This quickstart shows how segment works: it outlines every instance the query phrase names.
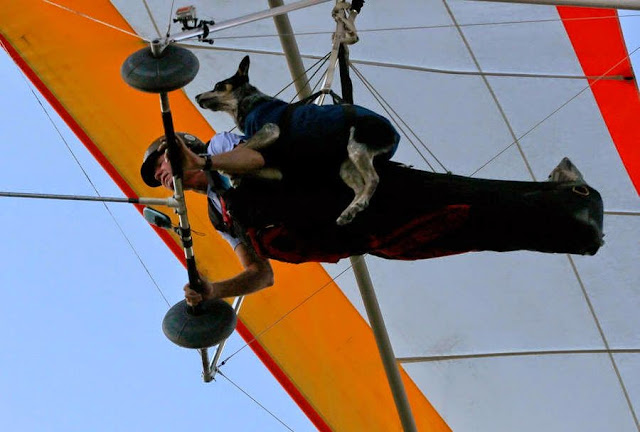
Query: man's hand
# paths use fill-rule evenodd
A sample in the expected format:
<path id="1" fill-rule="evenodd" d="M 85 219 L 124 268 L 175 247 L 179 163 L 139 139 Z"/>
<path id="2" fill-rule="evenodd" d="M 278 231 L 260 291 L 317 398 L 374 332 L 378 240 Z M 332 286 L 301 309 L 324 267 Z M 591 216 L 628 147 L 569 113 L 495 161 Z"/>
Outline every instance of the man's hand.
<path id="1" fill-rule="evenodd" d="M 176 134 L 176 138 L 181 154 L 182 166 L 184 171 L 194 171 L 202 169 L 204 165 L 204 159 L 196 154 L 187 146 L 182 137 Z"/>
<path id="2" fill-rule="evenodd" d="M 184 286 L 185 296 L 186 301 L 189 306 L 197 306 L 200 302 L 208 300 L 215 297 L 213 284 L 205 279 L 201 278 L 201 282 L 203 290 L 202 294 L 196 291 L 191 288 L 189 282 Z"/>

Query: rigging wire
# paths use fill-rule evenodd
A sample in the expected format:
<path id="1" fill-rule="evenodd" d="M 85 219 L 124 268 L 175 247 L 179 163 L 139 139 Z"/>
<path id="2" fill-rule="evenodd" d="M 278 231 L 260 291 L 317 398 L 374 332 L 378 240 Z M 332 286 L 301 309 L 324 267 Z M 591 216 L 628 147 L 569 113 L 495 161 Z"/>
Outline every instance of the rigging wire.
<path id="1" fill-rule="evenodd" d="M 18 71 L 20 75 L 25 82 L 27 86 L 44 113 L 76 163 L 95 192 L 98 197 L 102 197 L 101 196 L 96 186 L 73 151 L 68 142 L 52 118 L 42 102 L 25 77 L 20 71 Z M 109 207 L 105 202 L 101 202 L 111 217 L 116 226 L 124 238 L 156 288 L 160 295 L 168 306 L 171 307 L 171 305 L 157 282 L 152 275 L 149 269 L 133 244 Z"/>
<path id="2" fill-rule="evenodd" d="M 161 33 L 156 21 L 149 6 L 147 2 L 147 0 L 142 0 L 147 13 L 154 28 L 156 33 L 157 37 L 161 37 Z"/>
<path id="3" fill-rule="evenodd" d="M 129 31 L 128 31 L 116 26 L 106 22 L 99 20 L 88 15 L 49 0 L 41 0 L 43 2 L 57 7 L 68 12 L 72 13 L 87 19 L 113 29 L 126 34 L 140 39 L 146 42 L 150 41 L 137 34 Z"/>
<path id="4" fill-rule="evenodd" d="M 517 143 L 532 132 L 574 100 L 589 89 L 619 65 L 628 59 L 640 49 L 640 45 L 630 53 L 619 61 L 606 71 L 599 77 L 589 82 L 587 86 L 582 89 L 548 115 L 538 122 L 515 140 L 482 165 L 469 175 L 471 177 L 476 174 L 491 163 Z"/>
<path id="5" fill-rule="evenodd" d="M 421 144 L 424 148 L 438 163 L 444 170 L 445 172 L 449 172 L 447 169 L 417 135 L 404 121 L 401 117 L 380 94 L 374 87 L 352 63 L 350 66 L 354 71 L 358 77 L 387 114 L 389 117 L 402 132 L 423 160 L 434 173 L 436 170 L 423 153 L 414 142 L 410 135 L 405 131 L 404 127 L 406 127 L 411 133 Z M 403 126 L 398 122 L 402 122 Z"/>
<path id="6" fill-rule="evenodd" d="M 169 22 L 167 30 L 166 35 L 168 38 L 170 36 L 170 32 L 172 24 L 173 14 L 174 10 L 175 0 L 172 0 L 169 17 Z"/>
<path id="7" fill-rule="evenodd" d="M 640 17 L 640 14 L 630 14 L 618 16 L 614 15 L 603 17 L 585 17 L 561 19 L 547 19 L 531 20 L 509 21 L 502 21 L 482 23 L 474 23 L 460 24 L 459 27 L 473 27 L 488 26 L 511 25 L 541 23 L 566 22 L 610 19 L 623 18 Z M 358 29 L 358 33 L 368 33 L 398 31 L 442 29 L 455 28 L 455 24 L 444 24 L 440 25 L 408 26 L 365 29 Z M 217 40 L 245 39 L 279 37 L 279 34 L 255 34 L 253 35 L 244 35 L 216 37 Z M 315 31 L 311 32 L 298 32 L 282 34 L 286 36 L 303 36 L 324 35 L 333 34 L 335 31 Z"/>
<path id="8" fill-rule="evenodd" d="M 295 100 L 311 81 L 320 71 L 329 59 L 331 53 L 329 53 L 324 57 L 324 61 L 318 65 L 318 67 L 308 79 L 300 89 L 291 99 L 288 103 L 292 103 Z M 318 87 L 322 80 L 322 75 L 311 90 L 311 93 L 315 92 L 316 88 Z"/>
<path id="9" fill-rule="evenodd" d="M 286 86 L 273 96 L 276 97 L 282 93 L 288 88 L 293 85 L 296 81 L 306 75 L 309 71 L 317 66 L 317 68 L 310 77 L 309 77 L 301 88 L 304 89 L 317 74 L 328 60 L 331 53 L 329 52 L 324 56 L 317 61 L 311 66 L 293 80 Z M 293 97 L 290 101 L 290 103 L 299 96 L 300 92 L 299 90 Z"/>
<path id="10" fill-rule="evenodd" d="M 352 268 L 352 265 L 348 265 L 347 267 L 303 300 L 293 308 L 287 312 L 274 322 L 254 336 L 251 340 L 247 342 L 241 347 L 223 360 L 217 367 L 218 369 L 223 366 L 233 357 L 250 345 L 255 342 L 263 335 L 269 331 L 274 327 L 299 308 L 310 300 L 325 288 L 333 283 L 345 273 Z"/>
<path id="11" fill-rule="evenodd" d="M 218 369 L 217 372 L 219 374 L 235 387 L 249 398 L 280 423 L 289 430 L 293 432 L 293 429 L 292 429 L 272 412 L 259 402 L 247 392 L 244 390 L 237 384 L 228 377 L 222 372 Z"/>
<path id="12" fill-rule="evenodd" d="M 311 90 L 311 94 L 315 93 L 316 91 L 321 85 L 324 79 L 325 74 L 321 75 L 316 83 Z M 326 62 L 322 64 L 324 65 Z"/>

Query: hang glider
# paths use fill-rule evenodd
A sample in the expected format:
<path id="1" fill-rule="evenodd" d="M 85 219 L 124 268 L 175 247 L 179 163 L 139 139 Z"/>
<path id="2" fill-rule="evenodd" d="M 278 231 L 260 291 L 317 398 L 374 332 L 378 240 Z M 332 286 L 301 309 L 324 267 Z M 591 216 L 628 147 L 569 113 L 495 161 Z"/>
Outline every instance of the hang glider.
<path id="1" fill-rule="evenodd" d="M 369 4 L 358 19 L 361 39 L 350 52 L 355 74 L 363 80 L 354 80 L 356 102 L 380 111 L 392 105 L 407 133 L 395 159 L 425 170 L 444 172 L 432 154 L 449 170 L 461 175 L 522 181 L 543 180 L 561 158 L 568 155 L 604 198 L 607 243 L 595 257 L 580 258 L 524 253 L 504 255 L 468 254 L 415 263 L 390 262 L 367 256 L 419 430 L 635 430 L 637 400 L 632 390 L 637 378 L 637 295 L 633 286 L 640 276 L 636 261 L 639 254 L 638 149 L 640 102 L 628 55 L 637 47 L 625 47 L 616 11 L 481 3 L 400 1 L 386 4 Z M 161 133 L 157 98 L 132 90 L 119 78 L 123 59 L 162 33 L 166 11 L 130 2 L 58 2 L 76 13 L 36 0 L 18 2 L 3 1 L 0 28 L 3 44 L 25 73 L 54 106 L 128 197 L 162 195 L 145 187 L 137 172 L 144 147 Z M 361 312 L 353 278 L 340 274 L 348 265 L 342 261 L 335 265 L 306 264 L 298 266 L 275 264 L 277 287 L 246 299 L 240 313 L 239 331 L 320 430 L 398 430 L 400 424 L 371 332 Z M 226 35 L 220 32 L 213 45 L 189 43 L 203 67 L 186 90 L 170 95 L 179 128 L 204 138 L 233 126 L 226 119 L 202 112 L 192 102 L 195 95 L 210 87 L 222 64 L 236 64 L 244 51 L 256 56 L 254 81 L 273 95 L 290 81 L 278 39 L 270 21 L 257 21 Z M 227 277 L 239 269 L 234 256 L 208 224 L 205 202 L 193 199 L 188 204 L 193 228 L 207 235 L 193 240 L 199 266 L 212 279 Z M 327 5 L 290 13 L 297 37 L 305 67 L 326 54 L 328 39 L 335 27 Z M 264 9 L 263 3 L 219 4 L 209 15 L 231 18 Z M 164 232 L 162 236 L 179 259 L 184 255 L 175 237 Z M 210 10 L 209 2 L 194 2 L 199 11 Z M 294 90 L 282 95 L 293 99 Z"/>

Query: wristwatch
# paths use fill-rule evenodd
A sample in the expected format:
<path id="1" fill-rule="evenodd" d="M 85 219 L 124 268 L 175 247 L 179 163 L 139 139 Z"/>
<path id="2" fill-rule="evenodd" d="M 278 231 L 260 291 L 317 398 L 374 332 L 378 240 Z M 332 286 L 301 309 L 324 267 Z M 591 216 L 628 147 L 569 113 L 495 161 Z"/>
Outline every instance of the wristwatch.
<path id="1" fill-rule="evenodd" d="M 212 162 L 211 157 L 209 154 L 204 154 L 206 155 L 201 155 L 205 160 L 204 166 L 203 166 L 201 170 L 204 171 L 210 171 L 212 166 Z"/>

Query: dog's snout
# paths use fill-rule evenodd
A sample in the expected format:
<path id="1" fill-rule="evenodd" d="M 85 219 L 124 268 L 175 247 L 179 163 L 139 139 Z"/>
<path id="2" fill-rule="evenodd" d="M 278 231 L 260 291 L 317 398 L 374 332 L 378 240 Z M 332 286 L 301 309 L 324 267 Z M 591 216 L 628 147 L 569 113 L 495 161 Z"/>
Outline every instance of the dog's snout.
<path id="1" fill-rule="evenodd" d="M 197 104 L 202 108 L 206 108 L 206 106 L 204 104 L 206 100 L 205 96 L 206 94 L 207 93 L 203 93 L 196 95 L 195 99 Z"/>

